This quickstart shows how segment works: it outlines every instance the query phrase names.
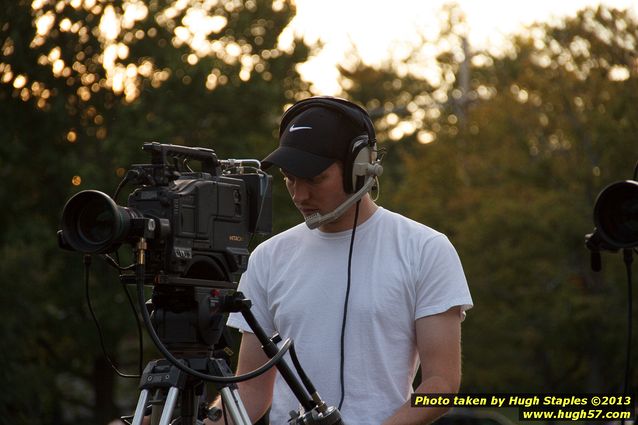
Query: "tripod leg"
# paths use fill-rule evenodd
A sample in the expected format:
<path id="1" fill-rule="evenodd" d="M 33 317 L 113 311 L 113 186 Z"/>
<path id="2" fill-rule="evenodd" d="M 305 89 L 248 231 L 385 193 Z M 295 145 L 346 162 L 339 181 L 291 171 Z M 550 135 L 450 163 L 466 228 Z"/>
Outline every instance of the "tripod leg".
<path id="1" fill-rule="evenodd" d="M 227 387 L 223 387 L 220 391 L 226 412 L 229 413 L 235 425 L 250 425 L 251 423 L 249 416 L 242 402 L 236 389 L 232 390 Z"/>
<path id="2" fill-rule="evenodd" d="M 143 389 L 145 390 L 141 390 L 134 416 L 132 423 L 132 425 L 142 425 L 143 420 L 149 396 L 149 390 Z"/>
<path id="3" fill-rule="evenodd" d="M 176 404 L 179 391 L 178 387 L 171 387 L 166 398 L 164 407 L 160 421 L 160 425 L 169 425 L 172 418 L 173 412 Z"/>

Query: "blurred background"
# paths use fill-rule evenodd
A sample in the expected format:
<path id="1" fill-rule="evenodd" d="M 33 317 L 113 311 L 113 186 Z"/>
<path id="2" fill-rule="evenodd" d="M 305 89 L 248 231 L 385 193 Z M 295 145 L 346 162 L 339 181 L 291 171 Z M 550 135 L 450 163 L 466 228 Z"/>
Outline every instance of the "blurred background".
<path id="1" fill-rule="evenodd" d="M 134 409 L 138 380 L 118 378 L 105 358 L 85 301 L 81 255 L 60 250 L 55 239 L 64 202 L 78 190 L 97 189 L 111 194 L 131 163 L 149 162 L 140 146 L 150 141 L 214 148 L 220 158 L 262 158 L 277 145 L 278 119 L 289 104 L 313 94 L 341 95 L 365 106 L 373 116 L 381 145 L 387 149 L 379 204 L 447 233 L 461 256 L 476 305 L 464 323 L 464 392 L 621 392 L 624 380 L 628 295 L 624 266 L 620 254 L 603 254 L 603 272 L 592 273 L 583 236 L 593 230 L 592 211 L 597 194 L 611 182 L 631 178 L 638 156 L 638 24 L 635 4 L 572 2 L 451 3 L 398 1 L 304 2 L 253 0 L 1 0 L 0 5 L 0 257 L 1 364 L 0 423 L 107 424 Z M 94 260 L 91 282 L 92 299 L 109 353 L 124 371 L 137 372 L 138 350 L 135 320 L 115 271 Z M 274 179 L 274 228 L 276 233 L 300 221 L 279 178 Z M 159 355 L 146 343 L 145 362 Z M 634 367 L 629 381 L 635 389 L 638 372 Z M 632 364 L 638 356 L 635 334 Z"/>

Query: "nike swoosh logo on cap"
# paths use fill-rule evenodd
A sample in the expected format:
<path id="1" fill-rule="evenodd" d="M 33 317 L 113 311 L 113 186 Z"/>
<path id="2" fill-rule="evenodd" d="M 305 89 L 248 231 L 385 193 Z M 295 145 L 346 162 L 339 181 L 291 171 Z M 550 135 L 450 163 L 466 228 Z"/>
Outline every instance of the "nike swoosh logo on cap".
<path id="1" fill-rule="evenodd" d="M 312 127 L 306 126 L 295 127 L 294 123 L 289 129 L 289 132 L 295 132 L 293 131 L 303 130 L 312 129 Z"/>

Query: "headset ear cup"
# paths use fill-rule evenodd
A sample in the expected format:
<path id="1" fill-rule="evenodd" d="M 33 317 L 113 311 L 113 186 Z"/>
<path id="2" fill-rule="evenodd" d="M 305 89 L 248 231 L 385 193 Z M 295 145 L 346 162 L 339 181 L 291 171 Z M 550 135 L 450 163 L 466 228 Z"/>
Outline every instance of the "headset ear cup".
<path id="1" fill-rule="evenodd" d="M 368 139 L 367 135 L 363 135 L 353 139 L 350 145 L 348 158 L 344 166 L 344 189 L 346 193 L 353 193 L 360 189 L 365 183 L 365 173 L 357 175 L 355 169 L 355 164 L 369 164 L 371 161 L 371 150 L 368 144 Z"/>

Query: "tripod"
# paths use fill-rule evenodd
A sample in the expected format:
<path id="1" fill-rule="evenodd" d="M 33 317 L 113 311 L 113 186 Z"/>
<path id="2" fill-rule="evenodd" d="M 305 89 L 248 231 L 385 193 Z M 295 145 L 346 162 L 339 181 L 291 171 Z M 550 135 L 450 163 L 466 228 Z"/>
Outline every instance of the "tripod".
<path id="1" fill-rule="evenodd" d="M 138 255 L 138 266 L 136 272 L 138 296 L 142 318 L 152 340 L 166 359 L 152 362 L 145 368 L 140 386 L 141 390 L 132 424 L 142 425 L 151 390 L 168 390 L 159 422 L 156 414 L 151 416 L 151 425 L 169 425 L 180 396 L 180 425 L 196 425 L 199 411 L 197 397 L 203 394 L 203 380 L 221 383 L 220 391 L 226 408 L 236 425 L 250 425 L 251 421 L 233 383 L 253 378 L 275 366 L 301 404 L 305 413 L 295 415 L 290 419 L 296 424 L 343 425 L 338 409 L 325 404 L 301 368 L 290 340 L 286 340 L 279 351 L 276 345 L 281 339 L 278 334 L 269 338 L 250 311 L 251 303 L 241 292 L 233 292 L 231 296 L 209 287 L 198 287 L 164 286 L 163 290 L 155 286 L 151 305 L 144 304 L 144 240 L 140 239 Z M 249 373 L 233 377 L 226 363 L 221 359 L 196 357 L 177 359 L 165 345 L 166 341 L 175 348 L 184 344 L 192 348 L 185 353 L 201 353 L 203 349 L 213 347 L 218 343 L 223 327 L 221 313 L 240 312 L 261 343 L 264 351 L 270 360 L 261 367 Z M 281 358 L 290 347 L 291 357 L 300 376 L 301 382 L 294 376 L 292 371 Z M 153 311 L 155 322 L 151 319 L 149 311 Z M 156 328 L 164 338 L 156 334 Z"/>
<path id="2" fill-rule="evenodd" d="M 162 359 L 149 362 L 146 367 L 140 381 L 140 394 L 133 419 L 132 425 L 142 425 L 149 403 L 152 407 L 151 420 L 151 425 L 170 425 L 175 410 L 179 405 L 181 425 L 195 425 L 198 419 L 199 399 L 203 392 L 203 382 L 189 374 L 182 371 L 166 360 Z M 219 391 L 226 410 L 236 425 L 250 425 L 251 422 L 234 384 L 228 384 L 220 387 Z M 182 360 L 183 364 L 197 371 L 218 376 L 229 376 L 233 375 L 225 360 L 211 357 L 207 359 L 197 358 Z M 159 398 L 150 401 L 151 396 Z M 158 408 L 163 406 L 163 410 Z"/>
<path id="3" fill-rule="evenodd" d="M 234 376 L 225 358 L 215 356 L 221 351 L 215 350 L 224 334 L 223 318 L 218 310 L 223 306 L 221 293 L 225 293 L 225 289 L 211 291 L 211 287 L 198 287 L 199 280 L 183 279 L 187 282 L 194 281 L 194 285 L 169 285 L 161 287 L 155 287 L 151 301 L 144 304 L 140 293 L 140 307 L 150 336 L 160 339 L 155 344 L 170 347 L 170 356 L 149 362 L 142 373 L 139 386 L 140 393 L 133 418 L 132 425 L 142 425 L 150 405 L 151 425 L 167 425 L 174 423 L 182 425 L 195 425 L 207 415 L 221 412 L 208 412 L 200 402 L 205 389 L 205 381 L 201 377 L 214 377 L 229 378 Z M 215 381 L 228 413 L 236 425 L 250 425 L 250 420 L 240 398 L 235 383 Z M 172 423 L 174 416 L 180 418 Z"/>
<path id="4" fill-rule="evenodd" d="M 198 396 L 203 395 L 203 379 L 218 382 L 225 412 L 230 415 L 235 425 L 250 425 L 251 421 L 241 400 L 234 382 L 239 382 L 240 376 L 234 376 L 224 359 L 195 357 L 177 359 L 167 351 L 160 349 L 165 354 L 166 359 L 153 361 L 147 365 L 142 376 L 140 386 L 140 393 L 132 425 L 142 425 L 151 393 L 164 395 L 159 402 L 151 399 L 150 404 L 154 406 L 151 417 L 151 425 L 169 425 L 178 402 L 180 406 L 180 425 L 196 425 L 198 417 Z M 343 425 L 340 414 L 336 408 L 325 404 L 302 369 L 290 340 L 285 341 L 279 351 L 275 343 L 282 341 L 278 334 L 269 338 L 250 311 L 250 300 L 245 299 L 241 292 L 236 292 L 231 296 L 226 297 L 218 304 L 223 307 L 219 311 L 234 311 L 241 312 L 252 330 L 262 344 L 262 348 L 270 360 L 259 369 L 241 376 L 241 380 L 249 379 L 275 366 L 278 370 L 302 406 L 304 413 L 298 412 L 291 413 L 291 423 L 301 425 Z M 281 358 L 290 347 L 290 354 L 301 381 L 294 376 L 292 371 Z M 150 319 L 147 313 L 143 315 L 152 337 L 157 338 L 150 324 Z M 161 413 L 154 407 L 159 404 L 164 404 Z M 224 381 L 209 379 L 214 377 L 227 379 Z"/>

